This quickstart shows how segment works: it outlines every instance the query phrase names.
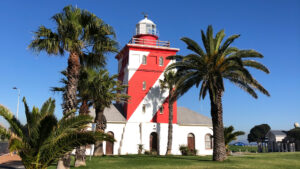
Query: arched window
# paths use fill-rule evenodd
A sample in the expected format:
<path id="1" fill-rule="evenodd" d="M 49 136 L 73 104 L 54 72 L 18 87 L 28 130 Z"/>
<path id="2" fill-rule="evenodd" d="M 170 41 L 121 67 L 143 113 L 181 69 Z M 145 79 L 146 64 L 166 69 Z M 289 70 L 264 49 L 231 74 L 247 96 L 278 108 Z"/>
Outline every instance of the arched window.
<path id="1" fill-rule="evenodd" d="M 142 64 L 146 65 L 147 63 L 147 57 L 148 56 L 144 55 L 142 57 Z"/>
<path id="2" fill-rule="evenodd" d="M 145 90 L 146 90 L 146 81 L 143 81 L 142 86 L 143 86 L 142 89 Z"/>
<path id="3" fill-rule="evenodd" d="M 205 137 L 205 148 L 208 149 L 212 149 L 213 144 L 212 141 L 212 135 L 210 134 L 206 134 Z"/>
<path id="4" fill-rule="evenodd" d="M 163 114 L 164 109 L 162 105 L 159 110 L 160 110 L 160 114 Z"/>
<path id="5" fill-rule="evenodd" d="M 163 57 L 159 57 L 159 66 L 163 66 L 164 63 L 162 62 L 164 62 Z"/>
<path id="6" fill-rule="evenodd" d="M 147 112 L 146 111 L 146 106 L 147 105 L 143 104 L 142 109 L 143 113 Z"/>

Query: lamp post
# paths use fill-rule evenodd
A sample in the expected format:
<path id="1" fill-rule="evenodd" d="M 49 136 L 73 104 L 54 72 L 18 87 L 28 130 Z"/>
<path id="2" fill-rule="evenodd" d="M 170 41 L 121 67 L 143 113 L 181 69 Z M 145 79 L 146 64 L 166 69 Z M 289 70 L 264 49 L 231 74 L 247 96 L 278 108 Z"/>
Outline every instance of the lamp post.
<path id="1" fill-rule="evenodd" d="M 19 106 L 20 94 L 20 89 L 16 87 L 13 87 L 13 89 L 18 91 L 18 100 L 17 107 L 16 118 L 18 119 Z"/>

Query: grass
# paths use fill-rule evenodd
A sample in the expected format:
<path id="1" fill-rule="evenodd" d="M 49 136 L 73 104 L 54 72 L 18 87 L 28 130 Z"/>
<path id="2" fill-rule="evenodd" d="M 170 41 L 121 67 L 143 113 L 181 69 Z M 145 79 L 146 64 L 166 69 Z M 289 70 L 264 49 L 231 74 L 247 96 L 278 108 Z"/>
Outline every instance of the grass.
<path id="1" fill-rule="evenodd" d="M 92 157 L 92 161 L 87 158 L 87 167 L 79 167 L 78 169 L 140 169 L 140 168 L 145 169 L 213 169 L 211 168 L 218 169 L 291 169 L 300 168 L 300 152 L 296 152 L 294 153 L 266 153 L 256 154 L 256 153 L 238 156 L 230 156 L 226 161 L 222 162 L 215 162 L 211 161 L 211 156 L 159 156 L 137 155 L 112 156 L 96 157 Z M 57 167 L 53 165 L 48 169 L 54 169 Z"/>

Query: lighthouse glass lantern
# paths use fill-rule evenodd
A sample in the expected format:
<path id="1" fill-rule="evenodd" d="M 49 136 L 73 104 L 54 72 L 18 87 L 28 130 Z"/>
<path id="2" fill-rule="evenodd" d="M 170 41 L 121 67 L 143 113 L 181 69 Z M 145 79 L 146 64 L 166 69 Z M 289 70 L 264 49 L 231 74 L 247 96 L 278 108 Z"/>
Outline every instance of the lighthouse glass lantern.
<path id="1" fill-rule="evenodd" d="M 139 21 L 139 22 L 136 26 L 136 35 L 147 34 L 153 35 L 157 35 L 157 31 L 156 26 L 152 21 L 148 19 L 148 18 L 146 14 L 145 17 L 143 20 Z"/>

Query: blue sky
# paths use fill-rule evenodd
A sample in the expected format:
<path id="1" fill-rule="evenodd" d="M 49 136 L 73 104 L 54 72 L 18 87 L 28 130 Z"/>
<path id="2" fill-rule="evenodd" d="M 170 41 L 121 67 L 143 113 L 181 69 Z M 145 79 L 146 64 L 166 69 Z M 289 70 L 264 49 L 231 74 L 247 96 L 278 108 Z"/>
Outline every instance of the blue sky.
<path id="1" fill-rule="evenodd" d="M 67 57 L 53 56 L 49 57 L 45 53 L 35 54 L 27 48 L 33 36 L 32 32 L 36 30 L 41 25 L 52 28 L 56 27 L 50 19 L 50 17 L 61 11 L 64 6 L 71 4 L 94 13 L 107 23 L 114 27 L 121 48 L 129 41 L 134 32 L 136 23 L 143 18 L 141 12 L 149 13 L 149 18 L 155 22 L 160 32 L 160 40 L 170 40 L 172 47 L 181 48 L 179 54 L 185 55 L 189 53 L 180 37 L 187 36 L 201 43 L 200 29 L 206 29 L 209 24 L 213 25 L 215 32 L 224 29 L 227 36 L 234 34 L 241 34 L 241 37 L 232 44 L 241 49 L 254 49 L 262 53 L 266 57 L 260 60 L 272 71 L 268 75 L 251 69 L 252 74 L 271 92 L 271 98 L 260 94 L 258 99 L 254 99 L 243 91 L 232 84 L 225 83 L 226 90 L 223 98 L 224 118 L 225 125 L 233 125 L 236 129 L 248 132 L 255 124 L 268 123 L 272 129 L 291 129 L 294 122 L 300 122 L 300 110 L 298 106 L 300 102 L 300 74 L 300 1 L 294 0 L 267 0 L 235 1 L 231 0 L 225 1 L 200 1 L 196 0 L 182 1 L 167 0 L 161 1 L 157 0 L 147 1 L 131 1 L 116 0 L 104 1 L 89 0 L 81 1 L 77 0 L 25 1 L 10 0 L 0 2 L 1 28 L 0 26 L 1 37 L 0 44 L 1 48 L 0 87 L 0 103 L 8 107 L 12 112 L 16 112 L 17 98 L 17 91 L 11 89 L 14 85 L 21 89 L 21 97 L 26 96 L 28 102 L 31 106 L 35 105 L 39 107 L 47 98 L 52 97 L 57 100 L 56 115 L 61 118 L 61 95 L 50 92 L 50 87 L 59 85 L 60 71 L 66 68 L 67 62 Z M 193 87 L 186 95 L 179 99 L 178 105 L 187 107 L 210 117 L 210 105 L 208 99 L 199 101 L 198 97 L 199 89 Z M 107 56 L 108 60 L 107 69 L 113 74 L 117 73 L 117 64 L 113 54 Z M 20 120 L 25 121 L 23 104 L 20 104 Z M 1 117 L 0 123 L 5 123 Z"/>

